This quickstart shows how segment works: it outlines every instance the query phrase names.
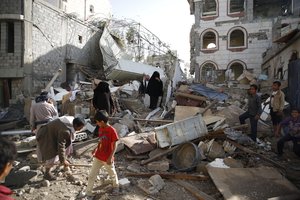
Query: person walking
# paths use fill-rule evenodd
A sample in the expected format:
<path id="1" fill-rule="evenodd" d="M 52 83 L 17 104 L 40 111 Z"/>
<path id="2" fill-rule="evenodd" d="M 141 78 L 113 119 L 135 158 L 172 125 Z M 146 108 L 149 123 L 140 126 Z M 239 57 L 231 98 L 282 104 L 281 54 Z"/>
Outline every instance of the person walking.
<path id="1" fill-rule="evenodd" d="M 147 87 L 146 93 L 149 94 L 150 98 L 150 104 L 149 108 L 153 110 L 157 108 L 159 106 L 161 106 L 162 99 L 163 93 L 163 84 L 160 78 L 160 76 L 159 72 L 155 71 L 152 75 L 150 79 Z"/>
<path id="2" fill-rule="evenodd" d="M 93 195 L 92 191 L 94 184 L 95 180 L 99 172 L 100 168 L 104 167 L 112 181 L 113 187 L 113 193 L 117 194 L 119 190 L 119 186 L 118 177 L 115 169 L 114 162 L 114 155 L 117 148 L 117 142 L 119 138 L 117 133 L 115 129 L 110 125 L 108 121 L 109 117 L 108 112 L 101 110 L 96 113 L 94 118 L 96 122 L 99 127 L 99 136 L 100 140 L 96 148 L 93 152 L 93 163 L 88 178 L 88 182 L 85 195 L 92 197 Z"/>
<path id="3" fill-rule="evenodd" d="M 239 116 L 239 119 L 241 124 L 245 124 L 245 120 L 249 118 L 250 120 L 251 130 L 251 134 L 248 136 L 255 142 L 256 142 L 257 134 L 257 124 L 259 119 L 262 112 L 261 101 L 260 97 L 257 94 L 257 89 L 258 89 L 257 85 L 252 84 L 250 86 L 248 98 L 248 109 L 246 112 Z"/>

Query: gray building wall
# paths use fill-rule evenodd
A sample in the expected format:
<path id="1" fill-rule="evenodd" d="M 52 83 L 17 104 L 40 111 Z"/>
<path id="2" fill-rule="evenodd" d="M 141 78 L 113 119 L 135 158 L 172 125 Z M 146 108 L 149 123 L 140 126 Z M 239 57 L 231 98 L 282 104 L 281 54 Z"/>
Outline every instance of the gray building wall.
<path id="1" fill-rule="evenodd" d="M 35 95 L 43 89 L 51 79 L 57 70 L 60 68 L 64 71 L 53 85 L 58 87 L 61 83 L 66 81 L 67 66 L 77 65 L 91 67 L 102 67 L 101 54 L 99 47 L 99 42 L 101 31 L 97 28 L 76 19 L 70 18 L 57 7 L 42 0 L 0 0 L 0 30 L 1 34 L 0 45 L 0 71 L 0 81 L 9 78 L 11 95 L 8 97 L 3 97 L 0 89 L 0 106 L 2 106 L 3 98 L 15 99 L 18 95 L 22 94 L 26 97 Z M 6 25 L 7 21 L 14 22 L 14 53 L 7 53 L 7 36 Z"/>
<path id="2" fill-rule="evenodd" d="M 34 76 L 33 87 L 36 92 L 45 87 L 56 71 L 60 68 L 63 70 L 63 74 L 57 80 L 53 86 L 59 86 L 59 84 L 66 81 L 67 63 L 72 63 L 76 65 L 87 66 L 94 66 L 100 64 L 96 62 L 94 49 L 98 47 L 100 35 L 97 34 L 99 30 L 95 28 L 82 23 L 83 22 L 68 17 L 63 13 L 49 4 L 47 4 L 41 1 L 35 1 L 33 4 L 33 24 L 34 22 L 33 31 L 32 53 L 33 61 L 33 78 Z M 98 38 L 94 36 L 99 35 Z"/>
<path id="3" fill-rule="evenodd" d="M 23 12 L 23 4 L 24 0 L 0 0 L 0 14 L 22 14 Z"/>

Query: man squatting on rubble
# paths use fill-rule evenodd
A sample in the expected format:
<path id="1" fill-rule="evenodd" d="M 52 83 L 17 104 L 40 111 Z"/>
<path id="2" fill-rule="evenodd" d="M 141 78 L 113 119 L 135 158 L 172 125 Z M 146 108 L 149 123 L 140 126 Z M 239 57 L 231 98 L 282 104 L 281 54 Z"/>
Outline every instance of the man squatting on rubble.
<path id="1" fill-rule="evenodd" d="M 118 178 L 115 168 L 114 163 L 114 155 L 117 147 L 118 135 L 116 131 L 108 122 L 109 116 L 107 112 L 102 110 L 96 112 L 94 119 L 99 127 L 99 138 L 100 140 L 96 148 L 93 152 L 93 158 L 94 156 L 92 167 L 89 174 L 88 178 L 88 182 L 86 190 L 86 196 L 93 196 L 92 190 L 94 185 L 95 180 L 99 172 L 100 168 L 104 167 L 112 181 L 113 187 L 113 193 L 118 193 L 119 189 L 119 185 Z"/>
<path id="2" fill-rule="evenodd" d="M 287 129 L 283 129 L 284 131 L 285 132 L 283 137 L 277 142 L 277 146 L 278 156 L 281 157 L 283 153 L 283 150 L 285 142 L 289 141 L 293 141 L 293 150 L 299 157 L 300 155 L 300 109 L 296 109 L 294 107 L 291 111 L 291 116 L 283 120 L 279 125 L 276 135 L 280 135 L 281 129 L 282 128 L 287 127 Z"/>
<path id="3" fill-rule="evenodd" d="M 285 101 L 285 97 L 284 93 L 280 90 L 281 83 L 278 81 L 274 81 L 272 85 L 272 93 L 270 97 L 270 101 L 266 102 L 265 105 L 268 104 L 269 104 L 270 110 L 270 114 L 273 126 L 273 129 L 276 137 L 280 137 L 279 130 L 278 131 L 279 125 L 279 124 L 282 120 L 283 114 L 284 105 Z"/>
<path id="4" fill-rule="evenodd" d="M 66 156 L 72 153 L 72 140 L 74 140 L 73 130 L 78 131 L 82 129 L 85 125 L 84 119 L 78 118 L 74 118 L 72 122 L 68 120 L 68 116 L 63 116 L 59 118 L 49 122 L 45 125 L 40 127 L 40 128 L 36 135 L 37 142 L 40 148 L 41 157 L 42 161 L 45 161 L 45 169 L 46 167 L 44 178 L 48 180 L 55 180 L 56 178 L 51 172 L 51 167 L 59 160 L 61 164 L 63 164 L 66 171 L 70 163 L 67 161 Z"/>
<path id="5" fill-rule="evenodd" d="M 2 137 L 0 137 L 0 181 L 3 182 L 5 181 L 5 177 L 8 175 L 11 170 L 13 166 L 13 162 L 15 159 L 17 154 L 16 147 L 14 143 Z M 3 200 L 15 200 L 8 195 L 12 195 L 12 191 L 8 188 L 3 185 L 0 185 L 0 199 Z"/>
<path id="6" fill-rule="evenodd" d="M 249 118 L 250 120 L 251 130 L 251 134 L 248 136 L 255 142 L 256 142 L 257 134 L 257 124 L 259 119 L 262 112 L 261 104 L 261 100 L 259 96 L 257 94 L 257 89 L 258 89 L 257 85 L 252 84 L 250 86 L 248 98 L 248 109 L 246 112 L 239 116 L 239 119 L 241 124 L 245 124 L 245 120 Z"/>

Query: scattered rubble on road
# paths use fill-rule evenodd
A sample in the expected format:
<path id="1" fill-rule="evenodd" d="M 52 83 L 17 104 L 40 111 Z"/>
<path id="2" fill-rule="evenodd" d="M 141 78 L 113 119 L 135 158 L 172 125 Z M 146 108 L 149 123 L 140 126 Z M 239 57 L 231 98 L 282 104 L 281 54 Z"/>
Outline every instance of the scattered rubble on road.
<path id="1" fill-rule="evenodd" d="M 299 195 L 300 181 L 300 171 L 292 167 L 299 164 L 299 159 L 290 151 L 286 160 L 275 161 L 274 156 L 274 139 L 271 135 L 270 126 L 267 120 L 260 122 L 258 134 L 259 140 L 255 143 L 247 135 L 249 125 L 239 125 L 238 116 L 245 110 L 242 94 L 236 95 L 215 90 L 204 85 L 184 84 L 180 85 L 168 103 L 162 108 L 152 111 L 145 107 L 138 94 L 137 87 L 121 86 L 114 87 L 111 83 L 113 98 L 117 107 L 117 112 L 111 117 L 110 122 L 117 130 L 120 137 L 115 164 L 121 187 L 120 194 L 113 196 L 108 192 L 111 188 L 110 183 L 106 181 L 107 175 L 100 172 L 95 185 L 96 199 L 189 199 L 268 199 L 290 194 Z M 74 144 L 74 153 L 71 162 L 71 171 L 67 173 L 58 164 L 54 172 L 58 176 L 58 180 L 50 182 L 43 180 L 43 167 L 37 162 L 35 137 L 28 129 L 28 125 L 17 126 L 1 129 L 0 134 L 10 138 L 17 144 L 19 155 L 14 168 L 4 183 L 15 191 L 14 198 L 19 200 L 28 199 L 77 199 L 81 191 L 86 187 L 88 173 L 91 165 L 91 153 L 98 141 L 93 132 L 95 125 L 92 120 L 94 112 L 91 100 L 93 93 L 93 84 L 85 82 L 78 86 L 76 92 L 69 92 L 61 88 L 55 88 L 57 107 L 60 113 L 76 116 L 86 117 L 87 125 L 83 132 L 77 134 L 77 139 Z M 30 101 L 25 101 L 24 116 L 29 116 L 28 109 Z M 5 110 L 0 115 L 2 122 L 9 112 Z M 20 120 L 17 116 L 14 120 Z"/>

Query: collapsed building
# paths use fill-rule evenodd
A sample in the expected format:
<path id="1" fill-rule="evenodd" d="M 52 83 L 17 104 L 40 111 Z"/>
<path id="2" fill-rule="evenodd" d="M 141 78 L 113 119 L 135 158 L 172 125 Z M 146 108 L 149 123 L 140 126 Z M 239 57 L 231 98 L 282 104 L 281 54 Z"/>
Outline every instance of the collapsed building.
<path id="1" fill-rule="evenodd" d="M 100 2 L 94 0 L 84 1 L 74 1 L 70 2 L 62 0 L 10 1 L 6 0 L 1 3 L 0 15 L 1 21 L 1 53 L 0 57 L 2 61 L 0 67 L 2 72 L 0 76 L 0 107 L 7 107 L 16 102 L 21 98 L 31 97 L 52 86 L 66 88 L 73 90 L 79 81 L 90 81 L 94 78 L 101 79 L 122 81 L 141 80 L 144 73 L 150 75 L 155 71 L 159 71 L 164 79 L 169 96 L 172 89 L 181 78 L 183 73 L 177 55 L 169 50 L 162 41 L 149 31 L 139 32 L 129 23 L 125 26 L 120 26 L 120 23 L 113 23 L 113 19 L 102 17 Z M 153 49 L 152 53 L 144 53 L 144 48 Z M 150 37 L 158 41 L 156 46 Z M 130 46 L 136 48 L 129 52 Z M 122 32 L 122 27 L 128 28 Z M 148 41 L 147 48 L 144 41 Z M 118 24 L 114 29 L 113 24 Z M 173 79 L 174 73 L 177 78 Z M 154 57 L 158 59 L 154 62 Z"/>
<path id="2" fill-rule="evenodd" d="M 285 1 L 278 0 L 274 1 L 246 0 L 230 0 L 226 1 L 220 0 L 188 0 L 190 7 L 190 13 L 195 16 L 195 23 L 192 28 L 190 36 L 191 48 L 191 61 L 190 74 L 195 73 L 195 81 L 199 82 L 201 81 L 222 83 L 225 81 L 229 83 L 236 83 L 237 79 L 241 83 L 248 83 L 254 78 L 258 78 L 262 71 L 262 63 L 264 72 L 271 74 L 275 67 L 274 79 L 280 79 L 277 74 L 278 70 L 283 75 L 283 67 L 268 63 L 276 63 L 278 59 L 274 58 L 274 50 L 272 54 L 272 60 L 266 51 L 271 49 L 274 44 L 273 41 L 277 43 L 291 38 L 298 29 L 299 19 L 299 2 L 291 0 Z M 289 52 L 285 59 L 290 59 L 291 55 L 295 55 L 297 43 L 288 49 Z M 286 34 L 278 35 L 278 28 L 285 27 Z M 285 64 L 284 70 L 287 66 L 287 63 L 282 59 Z"/>

